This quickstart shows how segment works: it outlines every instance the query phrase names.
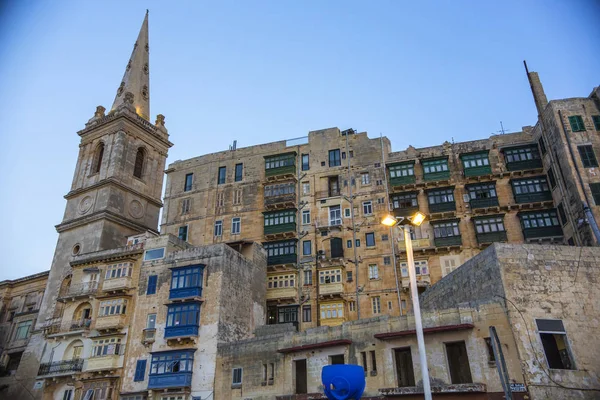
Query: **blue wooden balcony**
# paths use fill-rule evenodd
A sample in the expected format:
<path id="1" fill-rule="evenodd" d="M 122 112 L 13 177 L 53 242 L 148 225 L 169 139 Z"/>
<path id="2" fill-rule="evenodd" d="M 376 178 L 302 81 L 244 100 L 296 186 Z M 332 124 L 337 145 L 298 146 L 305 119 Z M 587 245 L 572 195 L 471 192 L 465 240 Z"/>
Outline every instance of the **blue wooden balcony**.
<path id="1" fill-rule="evenodd" d="M 150 374 L 149 377 L 148 389 L 162 389 L 178 387 L 191 387 L 192 373 L 190 370 L 185 372 L 179 372 L 160 374 Z"/>
<path id="2" fill-rule="evenodd" d="M 192 326 L 176 326 L 168 327 L 170 326 L 165 327 L 165 332 L 164 337 L 166 338 L 187 337 L 198 336 L 199 328 L 198 326 Z"/>
<path id="3" fill-rule="evenodd" d="M 185 288 L 170 289 L 169 300 L 198 297 L 202 297 L 202 287 L 187 287 Z"/>

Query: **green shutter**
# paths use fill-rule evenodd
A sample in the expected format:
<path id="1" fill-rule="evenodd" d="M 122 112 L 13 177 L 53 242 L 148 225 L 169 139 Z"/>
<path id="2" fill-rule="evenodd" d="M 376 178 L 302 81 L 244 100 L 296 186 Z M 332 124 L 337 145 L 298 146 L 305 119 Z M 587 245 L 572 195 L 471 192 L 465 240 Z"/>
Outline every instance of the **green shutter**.
<path id="1" fill-rule="evenodd" d="M 596 116 L 592 116 L 593 121 L 594 125 L 596 131 L 600 131 L 600 115 L 594 115 Z"/>
<path id="2" fill-rule="evenodd" d="M 600 183 L 592 183 L 591 182 L 590 187 L 594 201 L 596 205 L 600 205 Z"/>
<path id="3" fill-rule="evenodd" d="M 567 117 L 569 118 L 569 122 L 571 126 L 571 130 L 574 132 L 583 131 L 585 131 L 585 128 L 582 117 L 578 115 L 574 116 Z"/>

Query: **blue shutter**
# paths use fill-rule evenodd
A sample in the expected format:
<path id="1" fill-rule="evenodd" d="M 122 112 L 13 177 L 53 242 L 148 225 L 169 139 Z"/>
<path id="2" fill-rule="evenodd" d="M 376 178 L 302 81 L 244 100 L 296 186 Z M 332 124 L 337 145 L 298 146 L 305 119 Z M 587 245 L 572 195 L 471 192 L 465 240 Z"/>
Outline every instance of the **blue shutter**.
<path id="1" fill-rule="evenodd" d="M 134 381 L 143 381 L 144 379 L 147 361 L 145 360 L 137 360 L 136 369 L 134 379 Z"/>
<path id="2" fill-rule="evenodd" d="M 157 275 L 150 275 L 148 281 L 147 291 L 146 293 L 147 295 L 154 294 L 156 293 L 157 279 Z"/>

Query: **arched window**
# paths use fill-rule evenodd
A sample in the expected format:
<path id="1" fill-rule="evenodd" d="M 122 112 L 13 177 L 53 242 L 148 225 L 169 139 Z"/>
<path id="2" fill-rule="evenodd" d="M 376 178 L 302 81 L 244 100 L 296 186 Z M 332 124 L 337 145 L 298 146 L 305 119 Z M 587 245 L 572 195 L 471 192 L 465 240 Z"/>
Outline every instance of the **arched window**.
<path id="1" fill-rule="evenodd" d="M 100 142 L 96 148 L 96 150 L 94 156 L 93 164 L 92 169 L 92 173 L 99 173 L 102 162 L 104 150 L 104 143 Z"/>
<path id="2" fill-rule="evenodd" d="M 134 176 L 138 178 L 142 177 L 143 168 L 145 159 L 145 151 L 143 148 L 139 148 L 137 152 L 135 161 L 134 170 Z"/>

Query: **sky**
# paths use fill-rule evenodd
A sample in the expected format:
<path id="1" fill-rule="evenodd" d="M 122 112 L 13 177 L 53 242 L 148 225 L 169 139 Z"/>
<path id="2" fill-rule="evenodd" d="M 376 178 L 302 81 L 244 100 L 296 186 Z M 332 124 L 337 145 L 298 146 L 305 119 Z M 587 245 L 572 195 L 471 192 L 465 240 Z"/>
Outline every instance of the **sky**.
<path id="1" fill-rule="evenodd" d="M 16 278 L 50 269 L 58 235 L 53 227 L 61 222 L 77 159 L 79 138 L 76 134 L 92 116 L 98 104 L 110 109 L 145 13 L 149 8 L 151 117 L 164 113 L 173 145 L 167 163 L 226 149 L 236 139 L 239 147 L 304 136 L 310 131 L 331 127 L 369 132 L 369 137 L 388 136 L 394 151 L 439 144 L 447 140 L 464 141 L 487 137 L 500 131 L 500 120 L 509 132 L 536 123 L 536 112 L 522 62 L 526 59 L 530 70 L 539 72 L 548 98 L 587 97 L 600 82 L 600 0 L 480 1 L 234 1 L 58 1 L 0 0 L 0 133 L 2 140 L 0 163 L 0 209 L 2 214 L 0 280 Z"/>

